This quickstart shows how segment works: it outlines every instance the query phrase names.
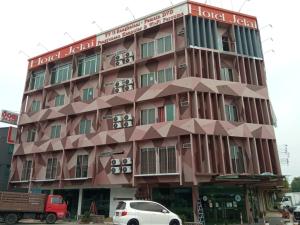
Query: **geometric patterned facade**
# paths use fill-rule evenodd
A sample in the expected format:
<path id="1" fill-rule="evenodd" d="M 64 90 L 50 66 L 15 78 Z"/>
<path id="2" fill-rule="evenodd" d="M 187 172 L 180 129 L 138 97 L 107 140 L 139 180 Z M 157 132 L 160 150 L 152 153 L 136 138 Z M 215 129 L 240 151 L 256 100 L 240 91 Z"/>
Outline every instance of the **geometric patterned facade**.
<path id="1" fill-rule="evenodd" d="M 98 187 L 110 185 L 119 185 L 137 187 L 148 185 L 171 184 L 181 186 L 188 186 L 215 181 L 216 176 L 237 174 L 244 175 L 259 175 L 266 172 L 281 176 L 280 168 L 273 125 L 274 118 L 269 98 L 256 18 L 246 15 L 192 2 L 185 2 L 122 26 L 30 59 L 20 115 L 18 142 L 15 146 L 10 179 L 11 184 L 22 187 L 61 188 L 77 185 L 84 187 Z M 162 173 L 148 174 L 142 173 L 141 148 L 158 148 L 166 146 L 175 146 L 175 171 L 171 173 Z M 143 56 L 143 44 L 159 39 L 171 35 L 171 49 L 148 57 Z M 161 70 L 165 68 L 172 68 L 172 76 L 171 80 L 142 87 L 142 75 Z M 93 55 L 99 56 L 99 63 L 94 73 L 79 77 L 80 59 Z M 120 159 L 129 157 L 133 160 L 132 173 L 113 174 L 111 170 L 111 159 Z M 57 84 L 51 84 L 52 69 L 65 64 L 70 64 L 71 75 L 68 79 Z M 127 128 L 113 129 L 113 115 L 131 114 L 133 118 L 133 125 Z M 87 175 L 80 179 L 76 178 L 77 155 L 88 155 L 88 164 Z M 242 150 L 242 156 L 244 171 L 238 174 L 234 168 L 232 145 L 239 146 Z M 159 121 L 158 109 L 168 104 L 174 105 L 174 118 L 170 121 Z M 132 79 L 133 89 L 115 94 L 116 80 Z M 48 158 L 57 158 L 56 174 L 53 179 L 45 179 Z M 116 56 L 120 51 L 133 52 L 133 61 L 116 66 Z M 39 71 L 45 71 L 42 88 L 31 90 L 32 76 Z M 155 119 L 153 123 L 143 125 L 142 110 L 155 108 Z M 32 169 L 29 181 L 21 178 L 25 160 L 33 160 Z M 86 134 L 79 134 L 82 119 L 91 120 L 90 132 Z M 234 105 L 236 110 L 235 120 L 229 120 L 226 105 Z M 83 91 L 87 88 L 93 88 L 93 98 L 83 102 Z M 51 138 L 51 128 L 60 123 L 60 134 L 58 138 Z M 64 95 L 64 105 L 54 107 L 57 95 Z M 33 128 L 37 131 L 33 141 L 28 142 L 28 133 Z M 35 100 L 39 102 L 39 110 L 31 111 Z M 224 67 L 231 78 L 224 79 Z M 160 44 L 157 40 L 154 45 L 157 50 Z M 247 183 L 246 179 L 241 179 L 240 183 Z"/>

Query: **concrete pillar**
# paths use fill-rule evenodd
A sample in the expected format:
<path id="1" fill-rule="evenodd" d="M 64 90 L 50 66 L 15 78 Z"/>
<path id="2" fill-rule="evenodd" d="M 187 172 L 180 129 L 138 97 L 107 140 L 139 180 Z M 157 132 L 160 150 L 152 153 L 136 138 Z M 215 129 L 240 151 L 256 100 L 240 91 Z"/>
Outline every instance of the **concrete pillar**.
<path id="1" fill-rule="evenodd" d="M 199 220 L 198 215 L 197 202 L 199 198 L 199 195 L 198 186 L 193 185 L 192 188 L 192 196 L 193 210 L 194 222 L 198 222 Z"/>
<path id="2" fill-rule="evenodd" d="M 82 201 L 83 189 L 79 189 L 78 202 L 77 215 L 77 219 L 78 221 L 80 214 L 81 216 L 81 211 Z"/>

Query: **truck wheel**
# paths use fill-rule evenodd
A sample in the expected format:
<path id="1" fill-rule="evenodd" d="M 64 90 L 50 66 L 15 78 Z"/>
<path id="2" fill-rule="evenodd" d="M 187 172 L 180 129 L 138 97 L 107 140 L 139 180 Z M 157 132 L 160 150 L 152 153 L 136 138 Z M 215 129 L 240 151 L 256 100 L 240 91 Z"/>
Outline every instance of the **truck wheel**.
<path id="1" fill-rule="evenodd" d="M 7 225 L 11 225 L 16 224 L 18 220 L 18 216 L 17 215 L 13 213 L 10 213 L 6 215 L 5 218 L 5 222 Z"/>
<path id="2" fill-rule="evenodd" d="M 55 223 L 57 218 L 55 214 L 51 213 L 49 214 L 47 214 L 46 219 L 46 223 L 49 224 L 54 224 Z"/>

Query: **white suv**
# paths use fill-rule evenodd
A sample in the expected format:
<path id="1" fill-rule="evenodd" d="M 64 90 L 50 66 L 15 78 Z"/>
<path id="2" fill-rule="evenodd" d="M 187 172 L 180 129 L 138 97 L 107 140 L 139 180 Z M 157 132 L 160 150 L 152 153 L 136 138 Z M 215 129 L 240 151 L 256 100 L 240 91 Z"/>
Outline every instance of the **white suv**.
<path id="1" fill-rule="evenodd" d="M 133 200 L 131 201 L 123 201 L 119 202 L 114 215 L 113 220 L 113 225 L 182 225 L 181 219 L 175 214 L 160 204 L 152 201 Z"/>

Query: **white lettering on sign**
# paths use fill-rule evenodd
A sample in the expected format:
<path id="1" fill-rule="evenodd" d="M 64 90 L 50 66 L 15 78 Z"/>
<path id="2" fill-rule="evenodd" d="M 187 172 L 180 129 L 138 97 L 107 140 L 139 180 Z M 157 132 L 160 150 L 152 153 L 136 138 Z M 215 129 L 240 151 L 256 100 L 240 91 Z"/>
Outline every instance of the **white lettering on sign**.
<path id="1" fill-rule="evenodd" d="M 119 39 L 150 28 L 161 24 L 183 16 L 188 14 L 188 9 L 187 4 L 184 4 L 171 9 L 169 9 L 157 14 L 150 17 L 145 18 L 127 25 L 111 30 L 103 34 L 98 35 L 97 38 L 97 45 L 100 45 L 108 43 L 113 41 L 117 39 Z"/>

